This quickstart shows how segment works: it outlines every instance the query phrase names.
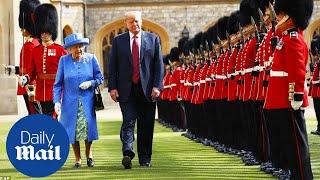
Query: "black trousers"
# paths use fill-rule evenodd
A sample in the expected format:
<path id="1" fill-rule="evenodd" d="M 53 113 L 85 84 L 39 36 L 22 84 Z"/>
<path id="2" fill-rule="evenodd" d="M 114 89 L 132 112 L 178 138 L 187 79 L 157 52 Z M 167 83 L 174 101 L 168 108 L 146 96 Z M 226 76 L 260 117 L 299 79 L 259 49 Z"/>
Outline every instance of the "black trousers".
<path id="1" fill-rule="evenodd" d="M 267 110 L 268 114 L 268 123 L 270 126 L 270 142 L 271 154 L 272 162 L 276 161 L 277 165 L 278 166 L 283 169 L 290 169 L 292 176 L 291 178 L 295 180 L 309 180 L 313 179 L 312 169 L 311 169 L 309 148 L 306 129 L 304 114 L 304 110 L 297 110 L 295 111 L 291 109 L 277 109 Z"/>
<path id="2" fill-rule="evenodd" d="M 320 131 L 320 98 L 313 98 L 314 108 L 316 116 L 317 122 L 317 131 Z"/>
<path id="3" fill-rule="evenodd" d="M 25 102 L 28 113 L 28 115 L 32 114 L 31 111 L 31 107 L 30 106 L 28 94 L 23 94 L 24 102 Z"/>
<path id="4" fill-rule="evenodd" d="M 139 160 L 139 163 L 145 163 L 151 161 L 153 136 L 155 116 L 155 112 L 156 102 L 149 102 L 146 98 L 144 94 L 140 83 L 136 84 L 133 84 L 129 97 L 128 102 L 120 102 L 120 106 L 123 118 L 121 129 L 120 136 L 122 143 L 122 151 L 124 156 L 130 156 L 132 160 L 136 156 L 133 149 L 134 135 L 134 130 L 136 120 L 137 122 L 137 148 Z"/>

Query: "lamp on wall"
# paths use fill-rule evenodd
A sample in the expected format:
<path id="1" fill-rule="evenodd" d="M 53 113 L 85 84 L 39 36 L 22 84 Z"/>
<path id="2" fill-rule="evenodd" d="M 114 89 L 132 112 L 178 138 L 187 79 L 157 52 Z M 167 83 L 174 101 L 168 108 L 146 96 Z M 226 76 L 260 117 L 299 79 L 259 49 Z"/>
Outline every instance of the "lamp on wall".
<path id="1" fill-rule="evenodd" d="M 181 33 L 181 37 L 184 38 L 189 38 L 189 32 L 185 24 L 184 28 Z"/>
<path id="2" fill-rule="evenodd" d="M 190 39 L 189 38 L 189 31 L 186 26 L 187 25 L 187 21 L 188 17 L 187 7 L 185 7 L 185 15 L 186 19 L 185 20 L 185 24 L 184 22 L 185 25 L 181 33 L 181 37 L 184 38 Z"/>

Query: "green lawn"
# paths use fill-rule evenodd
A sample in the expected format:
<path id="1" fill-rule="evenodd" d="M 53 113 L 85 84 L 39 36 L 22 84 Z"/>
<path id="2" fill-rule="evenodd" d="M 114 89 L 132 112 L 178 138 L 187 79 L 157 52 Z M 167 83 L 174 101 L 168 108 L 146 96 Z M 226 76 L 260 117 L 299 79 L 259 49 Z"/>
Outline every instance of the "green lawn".
<path id="1" fill-rule="evenodd" d="M 238 179 L 252 180 L 261 179 L 276 179 L 271 176 L 259 171 L 259 166 L 244 166 L 239 157 L 219 153 L 211 148 L 193 142 L 181 136 L 180 133 L 175 133 L 168 129 L 156 123 L 154 137 L 153 150 L 152 167 L 148 169 L 140 167 L 136 157 L 133 161 L 133 169 L 129 170 L 124 170 L 121 164 L 122 156 L 119 135 L 120 121 L 104 121 L 98 123 L 100 136 L 100 140 L 94 142 L 94 158 L 97 165 L 93 168 L 88 168 L 85 163 L 85 158 L 83 158 L 83 167 L 79 169 L 73 169 L 74 159 L 73 151 L 70 149 L 69 158 L 63 168 L 58 171 L 46 179 Z M 7 134 L 13 123 L 8 122 L 0 124 L 0 176 L 11 176 L 12 179 L 23 179 L 27 177 L 16 171 L 7 158 L 5 147 L 6 138 Z M 314 179 L 320 179 L 320 136 L 309 135 L 309 139 L 312 163 L 314 175 Z M 315 120 L 308 120 L 308 130 L 313 130 L 315 127 Z M 82 156 L 84 157 L 84 152 L 82 149 Z"/>

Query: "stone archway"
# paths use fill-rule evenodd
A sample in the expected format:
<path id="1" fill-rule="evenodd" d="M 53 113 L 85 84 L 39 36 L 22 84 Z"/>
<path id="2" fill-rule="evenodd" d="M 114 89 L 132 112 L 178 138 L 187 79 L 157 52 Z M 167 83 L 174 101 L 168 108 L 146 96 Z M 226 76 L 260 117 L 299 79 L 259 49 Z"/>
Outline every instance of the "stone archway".
<path id="1" fill-rule="evenodd" d="M 320 25 L 320 18 L 319 18 L 315 20 L 310 23 L 308 27 L 305 31 L 305 35 L 304 36 L 308 46 L 309 47 L 315 31 L 319 31 Z"/>
<path id="2" fill-rule="evenodd" d="M 124 21 L 123 19 L 119 19 L 105 25 L 97 31 L 97 32 L 94 37 L 92 45 L 93 45 L 93 51 L 94 53 L 97 57 L 99 61 L 100 67 L 104 75 L 105 79 L 109 78 L 108 77 L 107 66 L 109 56 L 109 52 L 112 46 L 112 42 L 113 38 L 119 34 L 120 34 L 127 31 L 125 27 Z M 162 51 L 163 54 L 168 54 L 169 52 L 170 45 L 169 44 L 169 36 L 165 28 L 162 26 L 150 20 L 146 19 L 143 18 L 142 29 L 145 31 L 152 32 L 158 35 L 160 39 Z M 106 79 L 104 86 L 107 86 L 107 80 Z"/>
<path id="3" fill-rule="evenodd" d="M 73 33 L 73 30 L 70 25 L 65 25 L 63 29 L 63 40 L 64 42 L 64 38 L 69 35 Z"/>

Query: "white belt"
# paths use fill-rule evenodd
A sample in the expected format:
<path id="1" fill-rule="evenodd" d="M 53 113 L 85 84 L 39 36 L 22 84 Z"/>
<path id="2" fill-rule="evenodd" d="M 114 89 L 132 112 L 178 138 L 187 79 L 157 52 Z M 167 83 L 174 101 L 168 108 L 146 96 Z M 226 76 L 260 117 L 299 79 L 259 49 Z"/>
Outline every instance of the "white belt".
<path id="1" fill-rule="evenodd" d="M 205 81 L 211 81 L 212 79 L 207 77 L 206 79 L 205 77 Z"/>
<path id="2" fill-rule="evenodd" d="M 198 86 L 200 83 L 198 82 L 194 82 L 194 86 Z"/>
<path id="3" fill-rule="evenodd" d="M 244 70 L 244 73 L 251 73 L 253 70 L 253 68 L 248 68 Z"/>
<path id="4" fill-rule="evenodd" d="M 206 83 L 206 81 L 204 80 L 200 80 L 200 84 Z"/>
<path id="5" fill-rule="evenodd" d="M 316 80 L 318 81 L 312 81 L 312 84 L 315 84 L 320 83 L 320 80 Z"/>
<path id="6" fill-rule="evenodd" d="M 170 85 L 172 86 L 170 87 L 176 86 L 178 86 L 174 83 Z"/>
<path id="7" fill-rule="evenodd" d="M 235 72 L 230 74 L 232 77 L 232 75 L 235 76 L 239 73 Z"/>
<path id="8" fill-rule="evenodd" d="M 226 79 L 226 76 L 224 75 L 216 75 L 215 78 L 218 79 Z"/>
<path id="9" fill-rule="evenodd" d="M 263 71 L 265 68 L 265 66 L 257 66 L 259 67 L 259 71 Z"/>
<path id="10" fill-rule="evenodd" d="M 243 73 L 243 71 L 235 71 L 236 75 L 242 75 Z"/>
<path id="11" fill-rule="evenodd" d="M 270 72 L 270 76 L 273 77 L 287 77 L 288 75 L 288 73 L 283 71 L 275 71 L 271 70 Z"/>
<path id="12" fill-rule="evenodd" d="M 186 81 L 184 80 L 180 80 L 180 83 L 184 83 Z"/>
<path id="13" fill-rule="evenodd" d="M 185 86 L 192 86 L 192 83 L 187 82 L 186 84 L 185 82 Z"/>
<path id="14" fill-rule="evenodd" d="M 227 78 L 230 78 L 231 76 L 231 74 L 227 74 Z"/>
<path id="15" fill-rule="evenodd" d="M 165 88 L 170 88 L 171 86 L 170 85 L 166 85 L 166 86 L 163 87 Z"/>

